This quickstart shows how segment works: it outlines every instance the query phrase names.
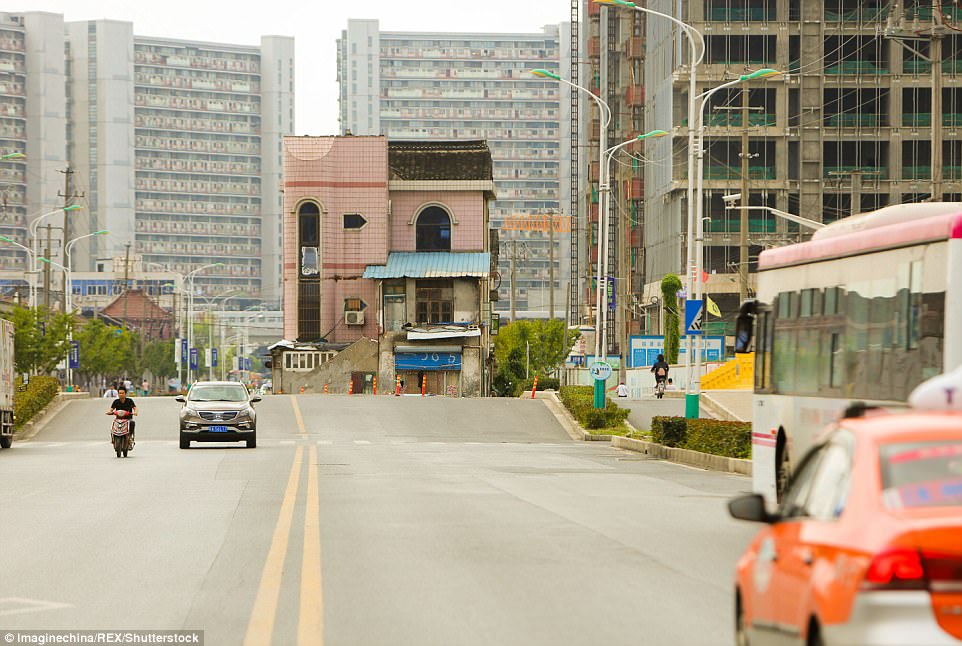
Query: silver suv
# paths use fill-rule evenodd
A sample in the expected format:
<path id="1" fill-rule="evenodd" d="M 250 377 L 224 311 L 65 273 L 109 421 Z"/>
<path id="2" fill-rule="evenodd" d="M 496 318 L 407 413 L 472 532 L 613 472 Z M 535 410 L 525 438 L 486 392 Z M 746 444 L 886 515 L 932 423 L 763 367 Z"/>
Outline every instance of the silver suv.
<path id="1" fill-rule="evenodd" d="M 256 417 L 253 404 L 261 400 L 260 395 L 252 395 L 244 384 L 235 382 L 202 381 L 194 383 L 186 396 L 177 396 L 176 400 L 184 404 L 180 412 L 180 449 L 190 448 L 190 441 L 207 442 L 224 442 L 245 441 L 247 448 L 256 448 Z"/>

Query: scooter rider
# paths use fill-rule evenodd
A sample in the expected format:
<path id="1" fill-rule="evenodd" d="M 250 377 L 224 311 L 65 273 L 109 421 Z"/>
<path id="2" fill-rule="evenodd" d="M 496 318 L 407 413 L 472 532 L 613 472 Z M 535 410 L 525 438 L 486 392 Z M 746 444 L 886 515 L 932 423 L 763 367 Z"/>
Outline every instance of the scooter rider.
<path id="1" fill-rule="evenodd" d="M 656 386 L 659 382 L 667 380 L 670 369 L 670 365 L 666 362 L 663 354 L 659 354 L 656 363 L 652 366 L 650 371 L 654 374 L 656 381 Z"/>
<path id="2" fill-rule="evenodd" d="M 112 415 L 119 410 L 126 411 L 129 419 L 129 428 L 131 443 L 132 447 L 135 439 L 135 423 L 133 419 L 138 413 L 137 408 L 133 400 L 127 397 L 127 388 L 121 384 L 118 389 L 118 398 L 113 401 L 110 408 L 105 414 Z"/>

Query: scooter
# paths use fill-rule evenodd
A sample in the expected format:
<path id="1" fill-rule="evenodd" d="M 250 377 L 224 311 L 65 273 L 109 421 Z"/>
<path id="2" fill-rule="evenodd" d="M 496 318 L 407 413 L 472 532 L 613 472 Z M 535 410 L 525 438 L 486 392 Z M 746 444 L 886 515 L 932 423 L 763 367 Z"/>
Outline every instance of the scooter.
<path id="1" fill-rule="evenodd" d="M 113 414 L 115 418 L 112 423 L 111 430 L 111 434 L 112 444 L 118 458 L 122 457 L 126 458 L 129 451 L 133 449 L 133 442 L 130 433 L 130 429 L 129 425 L 131 420 L 128 411 L 116 410 Z"/>
<path id="2" fill-rule="evenodd" d="M 666 387 L 666 381 L 662 379 L 657 381 L 656 386 L 656 395 L 657 399 L 662 399 L 664 395 Z"/>

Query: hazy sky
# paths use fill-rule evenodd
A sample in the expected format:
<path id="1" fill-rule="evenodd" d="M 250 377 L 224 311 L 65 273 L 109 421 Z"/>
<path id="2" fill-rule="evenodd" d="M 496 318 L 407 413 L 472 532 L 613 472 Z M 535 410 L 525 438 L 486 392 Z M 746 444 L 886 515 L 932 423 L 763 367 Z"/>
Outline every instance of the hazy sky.
<path id="1" fill-rule="evenodd" d="M 175 38 L 239 44 L 258 45 L 262 35 L 287 35 L 296 38 L 296 134 L 324 135 L 337 133 L 336 41 L 349 18 L 375 18 L 380 20 L 380 29 L 389 31 L 508 32 L 539 32 L 543 25 L 560 23 L 569 19 L 570 3 L 564 0 L 474 0 L 468 3 L 439 0 L 387 0 L 349 1 L 319 0 L 309 3 L 290 0 L 221 2 L 176 0 L 27 0 L 26 6 L 10 7 L 6 11 L 46 11 L 63 14 L 67 21 L 106 18 L 133 22 L 135 35 Z"/>

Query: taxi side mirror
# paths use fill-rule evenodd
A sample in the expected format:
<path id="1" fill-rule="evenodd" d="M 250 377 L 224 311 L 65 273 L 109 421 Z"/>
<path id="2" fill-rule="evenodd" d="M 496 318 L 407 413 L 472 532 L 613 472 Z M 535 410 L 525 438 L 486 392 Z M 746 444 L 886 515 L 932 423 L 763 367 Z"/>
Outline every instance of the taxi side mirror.
<path id="1" fill-rule="evenodd" d="M 764 497 L 756 493 L 736 497 L 728 502 L 728 509 L 731 516 L 737 519 L 754 522 L 773 523 L 777 518 L 776 516 L 768 513 Z"/>
<path id="2" fill-rule="evenodd" d="M 175 397 L 175 401 L 182 402 L 186 402 L 186 399 L 184 395 L 178 395 Z"/>

